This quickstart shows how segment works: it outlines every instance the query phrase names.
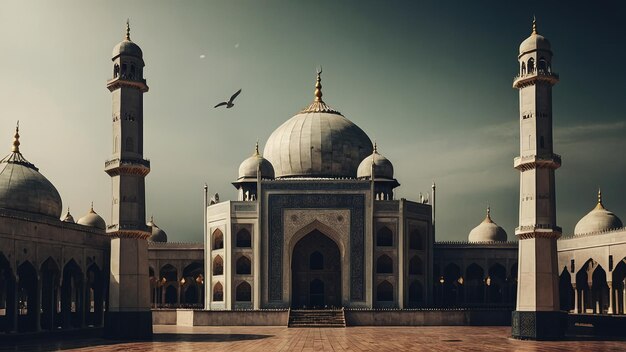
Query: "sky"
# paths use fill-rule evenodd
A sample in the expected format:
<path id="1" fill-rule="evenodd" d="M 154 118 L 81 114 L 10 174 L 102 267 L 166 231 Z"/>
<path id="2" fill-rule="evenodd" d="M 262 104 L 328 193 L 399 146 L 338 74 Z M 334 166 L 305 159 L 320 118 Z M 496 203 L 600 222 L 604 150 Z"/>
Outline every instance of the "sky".
<path id="1" fill-rule="evenodd" d="M 202 241 L 202 208 L 204 183 L 222 199 L 237 199 L 232 181 L 236 180 L 239 163 L 252 154 L 257 138 L 262 146 L 273 130 L 313 100 L 316 67 L 323 66 L 322 84 L 325 102 L 342 113 L 378 142 L 379 151 L 392 161 L 400 186 L 395 198 L 419 199 L 419 193 L 429 192 L 432 181 L 437 183 L 437 241 L 461 241 L 483 220 L 488 203 L 493 217 L 513 241 L 518 218 L 519 174 L 513 167 L 513 158 L 519 154 L 518 117 L 518 92 L 512 88 L 520 42 L 530 35 L 533 15 L 537 17 L 538 31 L 551 41 L 554 54 L 552 66 L 562 79 L 553 89 L 554 151 L 562 156 L 563 166 L 556 171 L 557 223 L 570 235 L 577 221 L 595 206 L 597 188 L 602 187 L 605 206 L 626 221 L 626 117 L 625 111 L 626 45 L 626 6 L 619 1 L 579 2 L 541 1 L 279 1 L 0 1 L 0 8 L 0 142 L 9 154 L 16 121 L 20 119 L 21 151 L 56 187 L 75 218 L 85 215 L 90 205 L 108 221 L 110 217 L 111 182 L 103 167 L 112 150 L 111 95 L 104 85 L 112 76 L 111 50 L 124 36 L 126 18 L 130 18 L 132 40 L 142 48 L 146 65 L 144 75 L 151 90 L 144 95 L 144 156 L 150 159 L 152 169 L 146 180 L 147 213 L 168 235 L 170 241 Z M 240 88 L 244 89 L 232 110 L 211 108 Z"/>

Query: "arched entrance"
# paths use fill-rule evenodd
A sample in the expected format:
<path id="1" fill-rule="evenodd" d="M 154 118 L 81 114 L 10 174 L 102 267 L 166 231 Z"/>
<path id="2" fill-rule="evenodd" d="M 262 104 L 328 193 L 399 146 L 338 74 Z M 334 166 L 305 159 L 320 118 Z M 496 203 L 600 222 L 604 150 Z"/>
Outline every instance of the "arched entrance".
<path id="1" fill-rule="evenodd" d="M 340 250 L 335 242 L 318 230 L 314 230 L 298 241 L 293 250 L 291 267 L 292 271 L 292 308 L 313 308 L 336 307 L 341 306 L 341 261 Z"/>

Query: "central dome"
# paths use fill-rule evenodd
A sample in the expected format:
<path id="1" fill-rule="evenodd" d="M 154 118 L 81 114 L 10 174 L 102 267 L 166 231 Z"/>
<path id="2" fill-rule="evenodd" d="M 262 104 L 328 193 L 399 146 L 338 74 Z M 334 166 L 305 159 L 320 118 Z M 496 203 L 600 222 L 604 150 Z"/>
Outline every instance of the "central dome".
<path id="1" fill-rule="evenodd" d="M 373 149 L 371 141 L 364 131 L 342 115 L 325 104 L 322 100 L 320 72 L 317 77 L 315 99 L 313 103 L 278 127 L 270 136 L 264 148 L 264 157 L 271 162 L 274 168 L 276 178 L 303 177 L 354 178 L 357 176 L 357 169 L 361 161 L 372 153 Z"/>

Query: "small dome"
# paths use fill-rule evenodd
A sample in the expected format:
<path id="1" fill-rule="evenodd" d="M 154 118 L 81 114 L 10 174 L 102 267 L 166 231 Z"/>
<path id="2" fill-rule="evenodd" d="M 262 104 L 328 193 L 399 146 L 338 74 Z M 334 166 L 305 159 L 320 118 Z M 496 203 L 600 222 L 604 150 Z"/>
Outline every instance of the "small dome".
<path id="1" fill-rule="evenodd" d="M 103 218 L 98 215 L 94 210 L 92 204 L 90 211 L 85 215 L 79 219 L 76 223 L 79 224 L 91 227 L 94 227 L 102 230 L 106 230 L 106 224 Z"/>
<path id="2" fill-rule="evenodd" d="M 67 212 L 65 216 L 62 220 L 64 222 L 76 223 L 68 208 Z"/>
<path id="3" fill-rule="evenodd" d="M 371 178 L 372 163 L 374 165 L 374 170 L 375 178 L 382 178 L 393 179 L 394 171 L 392 163 L 385 157 L 378 153 L 376 144 L 374 144 L 374 152 L 369 156 L 364 159 L 359 165 L 357 171 L 357 178 Z"/>
<path id="4" fill-rule="evenodd" d="M 113 48 L 112 57 L 114 60 L 118 56 L 122 55 L 129 56 L 133 56 L 138 58 L 142 58 L 142 51 L 140 47 L 136 44 L 130 40 L 130 29 L 129 24 L 127 21 L 126 35 L 123 41 L 119 43 Z"/>
<path id="5" fill-rule="evenodd" d="M 371 141 L 364 131 L 337 111 L 325 104 L 322 99 L 320 72 L 317 78 L 314 102 L 278 127 L 269 137 L 265 146 L 263 156 L 270 161 L 274 168 L 276 178 L 301 177 L 312 178 L 316 177 L 343 178 L 352 178 L 356 177 L 358 165 L 365 158 L 372 153 L 372 145 Z"/>
<path id="6" fill-rule="evenodd" d="M 470 231 L 468 238 L 468 241 L 473 243 L 480 242 L 507 242 L 507 234 L 503 228 L 499 226 L 491 219 L 490 214 L 490 208 L 488 208 L 486 218 L 480 224 Z"/>
<path id="7" fill-rule="evenodd" d="M 262 178 L 269 179 L 273 179 L 275 175 L 273 166 L 268 160 L 264 158 L 260 155 L 257 142 L 255 152 L 252 156 L 246 159 L 240 164 L 238 172 L 238 180 L 251 179 L 257 179 L 257 170 L 260 169 Z"/>
<path id="8" fill-rule="evenodd" d="M 15 131 L 12 153 L 0 161 L 0 208 L 4 208 L 49 216 L 59 219 L 62 211 L 62 203 L 60 195 L 52 183 L 42 175 L 34 165 L 26 160 L 19 151 L 19 126 Z"/>
<path id="9" fill-rule="evenodd" d="M 606 209 L 602 204 L 601 191 L 598 191 L 598 202 L 595 208 L 586 215 L 576 224 L 574 232 L 575 235 L 579 235 L 593 233 L 598 233 L 623 227 L 622 221 L 612 212 Z"/>
<path id="10" fill-rule="evenodd" d="M 154 223 L 153 218 L 151 218 L 149 222 L 146 225 L 151 228 L 151 235 L 148 239 L 148 241 L 155 242 L 167 242 L 167 234 Z"/>
<path id="11" fill-rule="evenodd" d="M 543 36 L 538 34 L 536 30 L 536 22 L 537 21 L 533 20 L 533 30 L 530 36 L 526 39 L 520 44 L 519 51 L 520 55 L 532 51 L 538 50 L 551 51 L 551 46 L 549 41 Z"/>

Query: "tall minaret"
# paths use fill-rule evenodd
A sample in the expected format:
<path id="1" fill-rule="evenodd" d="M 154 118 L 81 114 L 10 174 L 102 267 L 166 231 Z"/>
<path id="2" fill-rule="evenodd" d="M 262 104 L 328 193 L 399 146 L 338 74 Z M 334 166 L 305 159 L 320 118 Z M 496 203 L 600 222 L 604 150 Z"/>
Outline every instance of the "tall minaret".
<path id="1" fill-rule="evenodd" d="M 515 232 L 519 239 L 519 254 L 517 304 L 512 318 L 512 333 L 514 337 L 525 339 L 551 339 L 563 336 L 564 315 L 559 309 L 557 254 L 556 242 L 561 234 L 561 228 L 556 225 L 555 180 L 555 170 L 561 166 L 561 157 L 553 152 L 552 119 L 552 86 L 558 82 L 558 75 L 551 71 L 552 52 L 549 41 L 537 32 L 535 20 L 530 37 L 523 41 L 519 49 L 519 73 L 514 80 L 513 87 L 519 89 L 520 111 L 520 156 L 514 159 L 514 167 L 520 171 L 520 191 L 519 224 Z"/>
<path id="2" fill-rule="evenodd" d="M 145 208 L 145 178 L 150 170 L 150 162 L 143 158 L 143 94 L 149 90 L 143 75 L 144 64 L 141 48 L 130 40 L 130 27 L 127 21 L 126 33 L 122 42 L 116 45 L 112 53 L 113 69 L 113 78 L 107 82 L 107 87 L 112 93 L 112 104 L 113 144 L 112 157 L 105 164 L 105 170 L 112 178 L 111 217 L 107 232 L 111 237 L 111 268 L 109 292 L 109 309 L 105 323 L 105 335 L 116 338 L 144 338 L 152 335 L 147 252 L 147 238 L 150 234 L 146 225 Z"/>

